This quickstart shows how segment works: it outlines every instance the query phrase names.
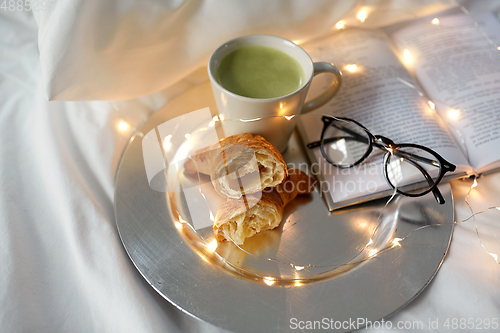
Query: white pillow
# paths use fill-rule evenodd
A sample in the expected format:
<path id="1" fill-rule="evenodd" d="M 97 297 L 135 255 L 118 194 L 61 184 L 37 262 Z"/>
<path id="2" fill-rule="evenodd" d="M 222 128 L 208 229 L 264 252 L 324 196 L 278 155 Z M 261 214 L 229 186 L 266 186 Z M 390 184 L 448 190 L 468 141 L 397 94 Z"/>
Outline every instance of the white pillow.
<path id="1" fill-rule="evenodd" d="M 272 34 L 294 40 L 302 40 L 329 30 L 347 13 L 354 15 L 359 8 L 359 1 L 351 0 L 198 0 L 48 0 L 56 1 L 54 6 L 34 12 L 39 28 L 39 47 L 43 78 L 48 98 L 52 100 L 97 100 L 128 99 L 152 93 L 170 86 L 199 66 L 203 65 L 215 48 L 227 40 L 240 35 L 261 33 Z M 399 1 L 371 1 L 383 5 L 384 10 L 392 6 L 402 7 L 402 3 L 411 4 L 411 0 Z M 394 19 L 402 16 L 396 11 L 390 12 Z M 418 6 L 425 7 L 427 1 L 421 1 Z"/>

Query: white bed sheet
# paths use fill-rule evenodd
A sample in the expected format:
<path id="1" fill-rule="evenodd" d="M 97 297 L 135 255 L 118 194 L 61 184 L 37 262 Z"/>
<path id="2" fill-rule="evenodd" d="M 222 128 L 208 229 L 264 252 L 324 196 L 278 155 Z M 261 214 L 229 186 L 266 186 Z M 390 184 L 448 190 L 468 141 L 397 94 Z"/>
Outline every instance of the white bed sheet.
<path id="1" fill-rule="evenodd" d="M 195 332 L 220 331 L 210 325 L 190 318 L 163 299 L 145 282 L 128 258 L 121 244 L 114 221 L 113 206 L 114 177 L 118 161 L 131 132 L 117 130 L 117 124 L 123 120 L 136 128 L 171 95 L 198 82 L 195 74 L 165 93 L 129 101 L 47 102 L 46 87 L 42 85 L 37 44 L 37 26 L 31 14 L 26 12 L 0 13 L 0 332 Z M 447 318 L 496 318 L 500 319 L 500 267 L 479 243 L 473 222 L 467 222 L 456 226 L 449 254 L 436 277 L 418 298 L 391 319 L 395 327 L 399 321 L 439 321 L 441 328 Z M 500 206 L 500 173 L 482 177 L 469 200 L 476 211 L 487 206 Z M 470 186 L 471 181 L 456 181 L 452 184 L 456 207 L 456 220 L 463 220 L 471 214 L 463 199 Z M 488 225 L 490 229 L 500 234 L 500 210 L 476 217 L 480 227 Z M 495 239 L 485 235 L 484 242 L 492 245 Z M 483 2 L 476 6 L 489 6 Z"/>

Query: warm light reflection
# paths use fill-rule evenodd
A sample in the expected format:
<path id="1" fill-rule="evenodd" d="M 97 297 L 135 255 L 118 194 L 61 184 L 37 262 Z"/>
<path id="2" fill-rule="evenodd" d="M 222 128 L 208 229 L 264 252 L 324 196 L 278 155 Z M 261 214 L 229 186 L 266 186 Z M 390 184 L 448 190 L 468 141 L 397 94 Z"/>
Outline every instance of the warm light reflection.
<path id="1" fill-rule="evenodd" d="M 374 240 L 370 239 L 366 246 L 368 246 L 372 244 L 374 242 L 372 241 Z"/>
<path id="2" fill-rule="evenodd" d="M 183 224 L 177 221 L 175 221 L 175 224 L 174 222 L 176 228 L 179 230 L 182 230 L 183 226 Z"/>
<path id="3" fill-rule="evenodd" d="M 222 114 L 220 115 L 219 116 L 220 121 L 224 121 L 224 117 Z"/>
<path id="4" fill-rule="evenodd" d="M 212 211 L 209 212 L 209 213 L 211 221 L 215 221 L 215 219 L 212 213 Z"/>
<path id="5" fill-rule="evenodd" d="M 199 256 L 204 262 L 209 263 L 211 262 L 201 253 L 198 253 Z"/>
<path id="6" fill-rule="evenodd" d="M 363 10 L 358 12 L 357 17 L 361 22 L 364 22 L 366 20 L 367 16 L 367 15 L 366 11 Z"/>
<path id="7" fill-rule="evenodd" d="M 471 189 L 472 189 L 476 187 L 477 187 L 478 183 L 477 184 L 477 180 L 478 179 L 474 178 L 474 181 L 471 187 Z"/>
<path id="8" fill-rule="evenodd" d="M 284 103 L 280 102 L 279 107 L 281 109 L 283 109 L 283 104 Z"/>
<path id="9" fill-rule="evenodd" d="M 296 116 L 292 115 L 290 116 L 285 116 L 283 117 L 287 120 L 290 120 Z"/>
<path id="10" fill-rule="evenodd" d="M 495 260 L 498 264 L 498 255 L 494 253 L 489 253 Z"/>
<path id="11" fill-rule="evenodd" d="M 263 281 L 269 286 L 273 285 L 275 282 L 275 278 L 273 277 L 264 277 Z"/>
<path id="12" fill-rule="evenodd" d="M 496 48 L 498 49 L 499 50 L 500 50 L 500 46 Z"/>
<path id="13" fill-rule="evenodd" d="M 294 268 L 298 271 L 302 270 L 306 267 L 302 266 L 294 266 Z"/>
<path id="14" fill-rule="evenodd" d="M 370 256 L 368 257 L 372 257 L 375 256 L 378 252 L 378 250 L 377 249 L 374 249 L 370 250 L 368 254 Z"/>
<path id="15" fill-rule="evenodd" d="M 434 18 L 431 22 L 433 23 L 431 24 L 438 25 L 440 22 L 438 18 Z"/>
<path id="16" fill-rule="evenodd" d="M 296 40 L 293 41 L 294 44 L 299 45 L 300 41 Z"/>
<path id="17" fill-rule="evenodd" d="M 345 22 L 343 21 L 338 21 L 335 26 L 338 30 L 339 28 L 339 30 L 344 28 L 345 26 Z"/>
<path id="18" fill-rule="evenodd" d="M 294 283 L 294 285 L 298 287 L 298 286 L 302 286 L 303 285 L 301 281 L 299 280 L 295 280 Z"/>
<path id="19" fill-rule="evenodd" d="M 403 52 L 403 54 L 404 58 L 408 60 L 411 59 L 411 55 L 408 49 L 405 49 Z"/>
<path id="20" fill-rule="evenodd" d="M 178 162 L 186 159 L 189 155 L 189 145 L 185 143 L 181 145 L 180 145 L 179 149 L 176 151 L 173 162 Z"/>
<path id="21" fill-rule="evenodd" d="M 433 102 L 429 100 L 428 102 L 429 106 L 432 110 L 435 110 L 435 103 L 433 103 Z"/>
<path id="22" fill-rule="evenodd" d="M 215 122 L 219 120 L 218 116 L 214 116 L 212 120 Z"/>
<path id="23" fill-rule="evenodd" d="M 460 114 L 460 111 L 455 109 L 450 109 L 448 112 L 448 117 L 453 120 L 459 119 L 458 118 Z"/>
<path id="24" fill-rule="evenodd" d="M 128 129 L 129 129 L 130 125 L 129 127 L 129 124 L 124 121 L 121 121 L 118 125 L 118 129 L 122 131 L 124 131 Z"/>
<path id="25" fill-rule="evenodd" d="M 214 240 L 207 244 L 208 249 L 212 252 L 216 252 L 215 251 L 218 245 L 217 240 L 214 239 Z"/>
<path id="26" fill-rule="evenodd" d="M 171 148 L 171 144 L 170 139 L 171 141 L 172 135 L 171 134 L 167 135 L 164 139 L 163 146 L 165 150 L 169 150 Z"/>
<path id="27" fill-rule="evenodd" d="M 349 64 L 345 66 L 345 69 L 349 71 L 350 72 L 355 72 L 357 69 L 357 65 L 355 64 Z"/>

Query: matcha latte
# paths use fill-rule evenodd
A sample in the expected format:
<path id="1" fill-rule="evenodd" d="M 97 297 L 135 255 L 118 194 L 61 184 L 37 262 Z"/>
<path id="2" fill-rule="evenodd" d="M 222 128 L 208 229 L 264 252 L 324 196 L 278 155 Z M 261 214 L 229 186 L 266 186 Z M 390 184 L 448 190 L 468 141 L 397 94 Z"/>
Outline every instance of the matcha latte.
<path id="1" fill-rule="evenodd" d="M 238 95 L 246 97 L 262 99 L 279 97 L 287 95 L 299 89 L 304 83 L 305 79 L 305 75 L 301 65 L 293 58 L 287 54 L 279 50 L 270 47 L 262 46 L 248 46 L 236 50 L 230 53 L 223 58 L 216 72 L 216 79 L 218 83 L 228 90 Z"/>

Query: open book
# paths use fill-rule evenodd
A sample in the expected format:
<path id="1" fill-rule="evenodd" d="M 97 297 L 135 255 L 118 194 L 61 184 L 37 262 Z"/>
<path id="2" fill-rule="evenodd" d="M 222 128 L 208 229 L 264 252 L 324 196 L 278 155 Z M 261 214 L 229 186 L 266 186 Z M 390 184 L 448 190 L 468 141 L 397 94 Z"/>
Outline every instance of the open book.
<path id="1" fill-rule="evenodd" d="M 476 15 L 448 12 L 436 16 L 404 23 L 378 30 L 348 29 L 333 32 L 327 36 L 302 45 L 315 61 L 331 61 L 343 71 L 343 85 L 338 95 L 314 113 L 351 118 L 365 126 L 371 133 L 388 137 L 396 143 L 415 143 L 431 148 L 457 167 L 455 172 L 446 174 L 448 179 L 486 172 L 500 167 L 500 48 L 500 22 L 490 13 Z M 321 183 L 329 186 L 325 199 L 330 210 L 389 195 L 393 192 L 382 173 L 383 166 L 381 155 L 374 150 L 371 157 L 363 163 L 347 170 L 331 167 L 322 156 L 319 149 L 307 149 L 311 163 L 319 165 L 318 177 Z M 323 126 L 319 117 L 303 117 L 298 127 L 304 144 L 319 140 Z M 311 88 L 312 95 L 328 84 L 327 77 L 323 81 L 320 76 L 313 81 Z"/>

